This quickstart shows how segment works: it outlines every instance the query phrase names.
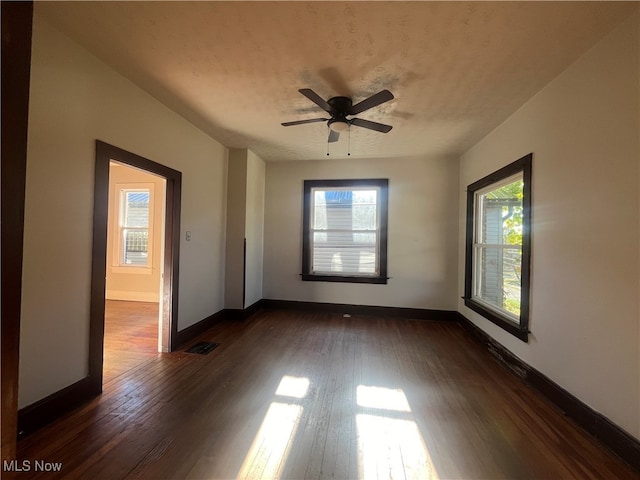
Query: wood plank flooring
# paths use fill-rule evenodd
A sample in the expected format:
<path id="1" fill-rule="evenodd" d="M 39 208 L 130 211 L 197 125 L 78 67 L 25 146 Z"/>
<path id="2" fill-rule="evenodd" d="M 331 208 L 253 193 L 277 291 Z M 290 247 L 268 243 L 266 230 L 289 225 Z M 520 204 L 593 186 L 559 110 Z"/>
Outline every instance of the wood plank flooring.
<path id="1" fill-rule="evenodd" d="M 159 303 L 106 300 L 105 307 L 104 364 L 103 368 L 104 382 L 108 382 L 147 361 L 157 357 L 158 350 Z"/>
<path id="2" fill-rule="evenodd" d="M 142 364 L 106 382 L 103 396 L 18 443 L 19 460 L 62 462 L 61 473 L 29 472 L 28 478 L 167 479 L 293 478 L 538 479 L 637 479 L 638 475 L 495 361 L 455 323 L 263 309 L 244 322 L 224 322 L 207 331 L 198 339 L 222 344 L 206 356 L 186 353 L 156 354 Z"/>

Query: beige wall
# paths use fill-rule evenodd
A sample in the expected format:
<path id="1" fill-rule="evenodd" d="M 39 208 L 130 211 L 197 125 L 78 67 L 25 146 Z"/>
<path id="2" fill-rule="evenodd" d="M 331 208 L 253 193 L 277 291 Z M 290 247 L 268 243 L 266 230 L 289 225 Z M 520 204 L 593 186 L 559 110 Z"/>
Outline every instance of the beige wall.
<path id="1" fill-rule="evenodd" d="M 406 158 L 402 159 L 348 160 L 267 163 L 266 174 L 264 272 L 264 298 L 287 300 L 454 310 L 456 305 L 455 293 L 457 257 L 458 187 L 458 163 L 456 159 L 438 158 Z M 389 178 L 389 206 L 388 273 L 391 278 L 387 285 L 378 285 L 328 282 L 304 282 L 300 280 L 301 266 L 302 203 L 303 181 L 309 179 L 337 179 L 342 178 Z"/>
<path id="2" fill-rule="evenodd" d="M 165 179 L 141 170 L 112 162 L 110 166 L 109 183 L 109 214 L 107 244 L 106 299 L 154 302 L 159 302 L 161 271 L 162 248 L 164 225 Z M 135 266 L 120 266 L 118 262 L 119 254 L 119 231 L 120 188 L 140 188 L 149 188 L 151 192 L 151 202 L 149 232 L 149 255 L 147 267 Z"/>
<path id="3" fill-rule="evenodd" d="M 510 118 L 462 157 L 460 176 L 460 236 L 458 297 L 463 294 L 464 268 L 464 203 L 466 186 L 476 180 L 529 152 L 533 152 L 532 269 L 530 343 L 523 343 L 470 310 L 459 300 L 459 311 L 525 361 L 636 437 L 640 438 L 640 402 L 639 215 L 640 107 L 639 23 L 637 15 L 613 32 L 535 96 Z"/>
<path id="4" fill-rule="evenodd" d="M 228 169 L 227 214 L 226 242 L 225 287 L 225 308 L 243 309 L 242 300 L 244 271 L 243 270 L 243 257 L 246 217 L 247 155 L 247 149 L 230 149 L 229 154 Z"/>
<path id="5" fill-rule="evenodd" d="M 248 149 L 229 149 L 227 211 L 226 276 L 225 304 L 226 308 L 241 309 L 251 305 L 262 298 L 264 202 L 265 162 Z M 244 264 L 244 242 L 246 238 L 246 268 Z M 245 296 L 243 305 L 243 292 Z"/>
<path id="6" fill-rule="evenodd" d="M 245 236 L 247 240 L 246 265 L 246 291 L 244 307 L 248 307 L 263 298 L 263 255 L 264 231 L 265 183 L 266 166 L 264 161 L 252 152 L 248 150 L 247 155 L 246 207 Z"/>
<path id="7" fill-rule="evenodd" d="M 19 405 L 24 407 L 85 377 L 88 372 L 89 307 L 90 297 L 95 140 L 99 139 L 183 172 L 182 193 L 178 330 L 183 329 L 224 308 L 224 260 L 226 149 L 165 107 L 46 23 L 39 14 L 37 3 L 34 14 L 26 190 Z M 186 243 L 184 233 L 192 231 L 192 240 Z"/>

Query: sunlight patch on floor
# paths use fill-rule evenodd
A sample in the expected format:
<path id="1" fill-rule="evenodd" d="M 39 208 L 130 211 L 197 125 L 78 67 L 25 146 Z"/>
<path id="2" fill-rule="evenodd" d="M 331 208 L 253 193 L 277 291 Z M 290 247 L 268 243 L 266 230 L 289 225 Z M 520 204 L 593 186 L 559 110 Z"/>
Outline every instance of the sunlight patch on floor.
<path id="1" fill-rule="evenodd" d="M 249 451 L 246 456 L 242 466 L 236 477 L 238 479 L 276 479 L 280 478 L 292 445 L 303 410 L 302 406 L 287 402 L 283 401 L 272 402 Z M 296 377 L 285 375 L 281 380 L 274 395 L 281 397 L 289 397 L 291 403 L 296 401 L 292 399 L 301 399 L 306 396 L 310 385 L 310 379 L 303 377 Z"/>
<path id="2" fill-rule="evenodd" d="M 373 408 L 385 410 L 389 410 L 403 412 L 411 412 L 407 399 L 404 393 L 401 389 L 392 389 L 374 386 L 358 385 L 356 392 L 357 404 L 361 407 Z"/>
<path id="3" fill-rule="evenodd" d="M 369 413 L 362 413 L 356 415 L 357 442 L 359 478 L 366 480 L 371 479 L 402 479 L 439 480 L 433 463 L 417 425 L 410 414 L 411 409 L 403 390 L 361 385 L 357 387 L 357 404 Z M 371 413 L 370 409 L 381 410 Z"/>
<path id="4" fill-rule="evenodd" d="M 276 391 L 276 395 L 298 398 L 303 398 L 306 396 L 310 383 L 309 379 L 304 377 L 294 377 L 286 375 L 282 379 Z"/>
<path id="5" fill-rule="evenodd" d="M 416 423 L 412 421 L 364 414 L 358 414 L 356 418 L 360 478 L 365 479 L 430 479 L 437 480 L 438 477 L 418 429 Z"/>
<path id="6" fill-rule="evenodd" d="M 303 410 L 302 406 L 273 402 L 270 406 L 260 428 L 237 476 L 238 479 L 273 479 L 280 478 L 290 448 Z"/>

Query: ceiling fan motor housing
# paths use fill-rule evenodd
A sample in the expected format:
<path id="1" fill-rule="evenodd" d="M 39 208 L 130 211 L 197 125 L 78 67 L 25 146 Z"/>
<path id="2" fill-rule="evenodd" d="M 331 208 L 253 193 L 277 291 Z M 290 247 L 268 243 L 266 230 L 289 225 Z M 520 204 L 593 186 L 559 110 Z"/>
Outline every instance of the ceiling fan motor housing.
<path id="1" fill-rule="evenodd" d="M 331 98 L 326 102 L 335 110 L 332 112 L 337 117 L 345 117 L 351 109 L 352 105 L 352 100 L 347 97 L 340 96 Z"/>
<path id="2" fill-rule="evenodd" d="M 330 98 L 327 102 L 332 108 L 333 111 L 331 112 L 332 117 L 328 122 L 328 127 L 335 132 L 340 133 L 346 131 L 350 124 L 346 117 L 350 112 L 352 104 L 352 100 L 347 97 L 339 96 Z"/>

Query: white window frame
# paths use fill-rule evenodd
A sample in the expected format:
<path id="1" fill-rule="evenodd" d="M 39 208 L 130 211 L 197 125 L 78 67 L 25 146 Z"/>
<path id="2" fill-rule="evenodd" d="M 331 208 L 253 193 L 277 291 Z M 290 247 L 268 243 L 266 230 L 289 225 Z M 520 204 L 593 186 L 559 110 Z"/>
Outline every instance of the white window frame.
<path id="1" fill-rule="evenodd" d="M 116 201 L 115 210 L 117 213 L 116 224 L 114 229 L 117 240 L 113 242 L 112 263 L 112 271 L 118 273 L 132 273 L 150 275 L 153 269 L 153 252 L 154 248 L 153 235 L 154 227 L 153 223 L 154 215 L 154 183 L 119 183 L 115 185 L 115 195 Z M 143 265 L 126 264 L 124 261 L 124 230 L 132 228 L 125 225 L 126 207 L 126 194 L 130 192 L 149 192 L 149 221 L 148 225 L 147 264 Z"/>
<path id="2" fill-rule="evenodd" d="M 495 312 L 508 318 L 515 323 L 520 323 L 519 316 L 505 309 L 492 304 L 477 294 L 482 289 L 478 278 L 482 277 L 480 270 L 481 258 L 481 253 L 483 249 L 513 250 L 519 250 L 522 254 L 522 245 L 504 244 L 491 244 L 483 242 L 481 225 L 483 225 L 483 218 L 485 214 L 482 203 L 480 200 L 483 195 L 520 180 L 524 180 L 523 171 L 516 174 L 496 182 L 476 191 L 474 197 L 474 209 L 475 215 L 474 219 L 473 244 L 473 253 L 472 299 L 482 304 L 487 308 L 495 311 Z"/>

